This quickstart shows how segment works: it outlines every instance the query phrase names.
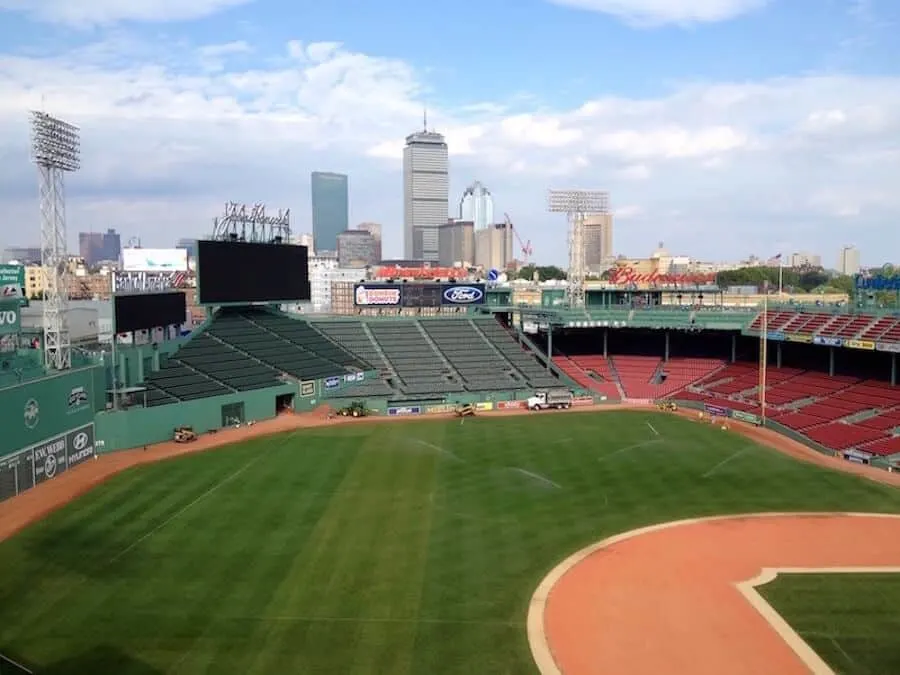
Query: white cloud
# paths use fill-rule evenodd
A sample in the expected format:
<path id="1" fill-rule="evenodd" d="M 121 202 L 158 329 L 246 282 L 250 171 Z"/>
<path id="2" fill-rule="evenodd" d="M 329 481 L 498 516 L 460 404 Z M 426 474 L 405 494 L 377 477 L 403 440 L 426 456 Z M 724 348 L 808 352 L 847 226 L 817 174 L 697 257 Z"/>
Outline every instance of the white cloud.
<path id="1" fill-rule="evenodd" d="M 234 7 L 252 2 L 254 0 L 0 0 L 0 11 L 5 10 L 24 13 L 31 17 L 44 22 L 65 24 L 83 27 L 111 24 L 123 21 L 158 22 L 176 21 L 201 18 Z"/>
<path id="2" fill-rule="evenodd" d="M 769 0 L 548 0 L 554 4 L 612 15 L 634 25 L 653 26 L 665 24 L 678 24 L 709 23 L 725 21 L 761 8 L 768 4 Z"/>
<path id="3" fill-rule="evenodd" d="M 295 230 L 309 229 L 308 171 L 320 169 L 350 172 L 353 219 L 384 222 L 389 255 L 398 255 L 402 209 L 400 162 L 404 137 L 419 128 L 428 83 L 405 62 L 358 53 L 334 43 L 290 42 L 277 59 L 249 61 L 257 45 L 236 43 L 195 48 L 166 44 L 153 46 L 121 39 L 46 58 L 0 55 L 0 191 L 0 241 L 26 244 L 37 240 L 35 178 L 28 161 L 27 109 L 42 105 L 83 127 L 83 170 L 68 181 L 70 230 L 117 227 L 151 245 L 167 245 L 180 236 L 203 235 L 225 200 L 265 201 L 273 208 L 292 208 Z M 530 106 L 527 101 L 465 102 L 453 107 L 429 106 L 429 125 L 446 134 L 451 152 L 451 204 L 466 184 L 481 179 L 495 195 L 498 212 L 508 211 L 543 260 L 560 263 L 565 257 L 564 223 L 544 211 L 546 188 L 591 187 L 610 189 L 618 218 L 629 221 L 616 235 L 616 252 L 644 255 L 662 238 L 674 252 L 722 258 L 767 250 L 775 236 L 820 247 L 827 260 L 849 239 L 874 258 L 900 241 L 895 225 L 900 214 L 900 77 L 789 77 L 752 83 L 689 83 L 655 99 L 597 97 L 564 110 Z M 229 69 L 209 69 L 207 61 L 234 57 Z"/>

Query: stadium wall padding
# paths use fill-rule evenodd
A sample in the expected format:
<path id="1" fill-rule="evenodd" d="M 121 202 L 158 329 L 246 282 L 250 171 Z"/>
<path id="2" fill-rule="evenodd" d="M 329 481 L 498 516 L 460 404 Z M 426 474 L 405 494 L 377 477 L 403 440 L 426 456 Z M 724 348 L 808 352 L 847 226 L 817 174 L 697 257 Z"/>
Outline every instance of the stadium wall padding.
<path id="1" fill-rule="evenodd" d="M 278 387 L 181 402 L 177 404 L 144 408 L 137 407 L 126 410 L 102 412 L 96 416 L 96 439 L 103 442 L 102 452 L 133 448 L 172 440 L 174 428 L 181 426 L 190 426 L 199 434 L 223 428 L 223 407 L 243 403 L 243 421 L 260 421 L 276 417 L 276 398 L 281 395 L 293 394 L 295 408 L 298 412 L 311 409 L 316 404 L 316 399 L 297 398 L 297 384 L 287 383 Z"/>
<path id="2" fill-rule="evenodd" d="M 105 400 L 105 378 L 102 366 L 92 366 L 42 378 L 0 390 L 0 457 L 4 456 L 33 445 L 71 429 L 91 423 L 97 411 L 103 408 Z"/>

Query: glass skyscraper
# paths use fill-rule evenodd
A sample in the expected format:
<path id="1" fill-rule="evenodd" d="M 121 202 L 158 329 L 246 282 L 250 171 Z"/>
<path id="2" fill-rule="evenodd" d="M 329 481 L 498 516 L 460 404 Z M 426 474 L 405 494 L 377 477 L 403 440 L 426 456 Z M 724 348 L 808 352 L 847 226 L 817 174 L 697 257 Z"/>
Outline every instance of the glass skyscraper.
<path id="1" fill-rule="evenodd" d="M 347 175 L 327 172 L 312 172 L 311 177 L 311 190 L 312 218 L 314 249 L 317 253 L 321 251 L 337 251 L 337 235 L 349 229 L 349 196 Z"/>
<path id="2" fill-rule="evenodd" d="M 479 182 L 477 181 L 465 189 L 459 205 L 459 220 L 473 222 L 475 230 L 483 230 L 494 224 L 494 208 L 492 194 Z"/>

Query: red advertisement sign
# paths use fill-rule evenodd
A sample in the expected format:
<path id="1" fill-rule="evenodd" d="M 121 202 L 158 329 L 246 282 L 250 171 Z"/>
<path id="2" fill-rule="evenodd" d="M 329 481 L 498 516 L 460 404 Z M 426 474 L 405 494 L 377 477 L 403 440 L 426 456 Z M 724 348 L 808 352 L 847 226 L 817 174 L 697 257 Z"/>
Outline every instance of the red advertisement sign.
<path id="1" fill-rule="evenodd" d="M 574 397 L 572 403 L 573 406 L 586 406 L 593 405 L 594 401 L 593 397 Z"/>
<path id="2" fill-rule="evenodd" d="M 608 277 L 609 283 L 625 285 L 631 284 L 638 285 L 674 285 L 685 286 L 712 285 L 716 283 L 716 274 L 661 274 L 657 272 L 647 273 L 639 273 L 633 267 L 625 266 L 611 270 Z"/>
<path id="3" fill-rule="evenodd" d="M 520 409 L 525 408 L 527 404 L 526 401 L 500 401 L 495 404 L 496 409 L 501 410 L 516 409 Z"/>

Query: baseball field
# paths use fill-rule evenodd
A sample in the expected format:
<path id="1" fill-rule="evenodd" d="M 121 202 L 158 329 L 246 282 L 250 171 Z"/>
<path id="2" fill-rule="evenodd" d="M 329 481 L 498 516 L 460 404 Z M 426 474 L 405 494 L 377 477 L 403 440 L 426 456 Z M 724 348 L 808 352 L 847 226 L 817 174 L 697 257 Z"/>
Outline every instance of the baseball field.
<path id="1" fill-rule="evenodd" d="M 900 513 L 900 490 L 801 461 L 734 433 L 676 416 L 641 410 L 399 422 L 347 424 L 289 432 L 127 470 L 0 544 L 0 651 L 22 661 L 40 675 L 82 675 L 86 673 L 259 675 L 275 673 L 410 674 L 537 673 L 525 623 L 538 585 L 564 558 L 609 536 L 662 522 L 719 515 L 795 511 Z M 759 589 L 836 672 L 851 674 L 898 672 L 897 624 L 885 620 L 900 602 L 900 574 L 783 576 Z M 827 543 L 857 549 L 865 565 L 896 554 L 881 531 L 864 520 Z M 687 552 L 671 571 L 702 577 L 717 556 L 715 536 L 704 536 L 711 546 Z M 649 647 L 672 636 L 642 636 Z M 883 519 L 897 533 L 898 520 Z"/>

